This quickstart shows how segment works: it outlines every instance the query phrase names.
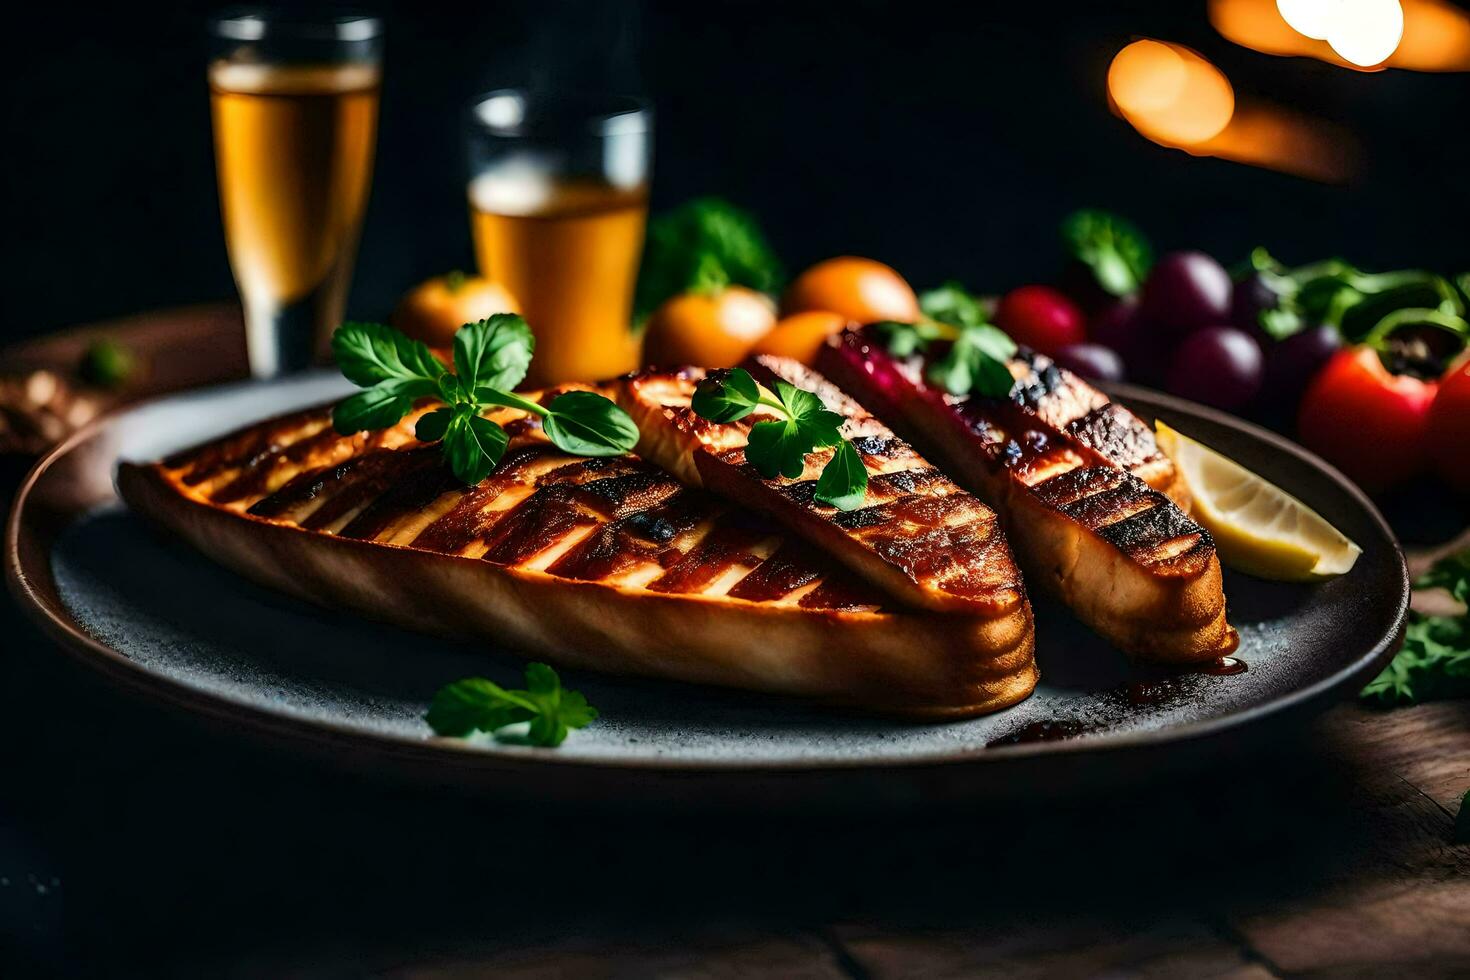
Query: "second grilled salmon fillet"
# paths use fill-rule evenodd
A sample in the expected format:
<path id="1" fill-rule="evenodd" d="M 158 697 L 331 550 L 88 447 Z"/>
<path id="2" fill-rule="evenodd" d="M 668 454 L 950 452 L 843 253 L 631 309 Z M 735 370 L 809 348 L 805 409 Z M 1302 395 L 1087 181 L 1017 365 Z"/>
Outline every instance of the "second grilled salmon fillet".
<path id="1" fill-rule="evenodd" d="M 155 463 L 122 463 L 117 483 L 129 506 L 241 573 L 281 591 L 399 625 L 535 652 L 561 664 L 776 693 L 881 712 L 924 717 L 969 716 L 999 709 L 1025 698 L 1036 684 L 1031 613 L 1024 605 L 1012 618 L 981 620 L 910 612 L 767 521 L 680 482 L 636 455 L 592 459 L 568 455 L 551 444 L 532 417 L 510 408 L 489 415 L 511 434 L 506 453 L 490 477 L 474 488 L 459 483 L 444 464 L 438 447 L 417 442 L 412 428 L 423 407 L 390 429 L 344 437 L 332 430 L 329 405 L 266 421 Z M 533 396 L 548 402 L 560 389 Z"/>
<path id="2" fill-rule="evenodd" d="M 773 517 L 907 606 L 990 618 L 1022 616 L 1028 605 L 1022 580 L 993 511 L 919 456 L 912 447 L 817 374 L 790 359 L 770 357 L 748 363 L 758 381 L 769 386 L 778 377 L 820 396 L 827 407 L 846 418 L 841 433 L 854 444 L 869 474 L 863 507 L 844 512 L 814 499 L 817 477 L 835 450 L 828 448 L 809 453 L 802 476 L 765 478 L 745 458 L 744 451 L 751 426 L 773 415 L 763 407 L 735 423 L 713 423 L 698 416 L 690 406 L 695 387 L 707 374 L 700 368 L 639 371 L 617 382 L 617 400 L 640 426 L 639 451 L 693 486 L 703 486 Z"/>
<path id="3" fill-rule="evenodd" d="M 1180 509 L 1189 496 L 1171 462 L 1160 452 L 1147 425 L 1122 406 L 1040 355 L 1024 351 L 1009 365 L 1017 383 L 1009 398 L 955 397 L 926 383 L 922 356 L 894 358 L 879 339 L 863 328 L 834 336 L 819 355 L 818 365 L 831 377 L 935 454 L 969 487 L 999 510 L 1029 581 L 1058 595 L 1090 626 L 1130 655 L 1163 662 L 1210 661 L 1235 649 L 1237 634 L 1227 623 L 1220 565 L 1211 536 Z"/>

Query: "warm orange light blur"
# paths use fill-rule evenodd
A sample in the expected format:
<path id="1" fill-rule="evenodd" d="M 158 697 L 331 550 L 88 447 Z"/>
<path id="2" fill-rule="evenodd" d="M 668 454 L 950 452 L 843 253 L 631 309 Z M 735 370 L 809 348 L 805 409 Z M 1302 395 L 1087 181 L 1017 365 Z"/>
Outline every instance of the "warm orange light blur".
<path id="1" fill-rule="evenodd" d="M 1139 40 L 1128 45 L 1115 56 L 1108 73 L 1108 92 L 1118 111 L 1145 136 L 1167 146 L 1186 146 L 1207 140 L 1221 132 L 1231 120 L 1235 105 L 1234 92 L 1220 70 L 1186 47 L 1153 40 Z"/>
<path id="2" fill-rule="evenodd" d="M 1108 89 L 1112 107 L 1144 136 L 1159 144 L 1197 155 L 1207 155 L 1330 182 L 1345 179 L 1352 170 L 1356 151 L 1354 141 L 1340 129 L 1288 110 L 1262 104 L 1238 104 L 1228 80 L 1217 68 L 1187 47 L 1154 40 L 1141 40 L 1128 45 L 1115 56 L 1108 73 Z"/>
<path id="3" fill-rule="evenodd" d="M 1357 70 L 1401 69 L 1430 72 L 1470 71 L 1470 13 L 1444 0 L 1330 0 L 1325 4 L 1320 0 L 1209 0 L 1209 17 L 1216 30 L 1230 41 L 1267 54 L 1309 57 Z M 1402 35 L 1395 50 L 1391 42 L 1397 32 L 1397 7 L 1402 10 Z M 1361 63 L 1379 57 L 1377 64 Z M 1326 40 L 1308 36 L 1320 33 Z"/>

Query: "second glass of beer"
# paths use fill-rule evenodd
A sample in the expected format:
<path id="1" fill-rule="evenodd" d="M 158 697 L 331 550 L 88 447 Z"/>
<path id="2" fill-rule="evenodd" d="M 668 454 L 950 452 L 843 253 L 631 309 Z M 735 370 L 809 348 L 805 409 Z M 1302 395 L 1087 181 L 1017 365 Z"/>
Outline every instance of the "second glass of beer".
<path id="1" fill-rule="evenodd" d="M 380 88 L 381 21 L 366 15 L 319 17 L 286 13 L 244 11 L 218 17 L 210 24 L 214 53 L 209 72 L 218 182 L 227 248 L 244 309 L 251 373 L 260 378 L 302 369 L 326 353 L 330 334 L 341 321 L 372 173 Z"/>
<path id="2" fill-rule="evenodd" d="M 535 386 L 608 378 L 638 368 L 642 342 L 631 326 L 632 300 L 646 223 L 652 132 L 651 110 L 632 98 L 569 96 L 503 89 L 478 97 L 471 106 L 469 141 L 469 200 L 477 260 L 481 274 L 503 286 L 513 296 L 535 335 L 537 348 L 526 383 Z"/>

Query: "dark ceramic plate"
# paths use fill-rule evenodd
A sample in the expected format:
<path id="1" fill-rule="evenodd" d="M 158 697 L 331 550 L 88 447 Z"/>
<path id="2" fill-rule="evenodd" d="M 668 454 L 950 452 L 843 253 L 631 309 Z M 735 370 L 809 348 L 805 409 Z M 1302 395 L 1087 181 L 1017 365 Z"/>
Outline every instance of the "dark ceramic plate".
<path id="1" fill-rule="evenodd" d="M 512 653 L 455 645 L 343 616 L 258 588 L 149 528 L 120 506 L 112 486 L 117 459 L 151 459 L 261 417 L 338 396 L 344 382 L 318 375 L 276 383 L 234 386 L 169 398 L 110 417 L 75 437 L 38 464 L 17 498 L 8 533 L 8 578 L 18 599 L 69 654 L 130 688 L 243 731 L 321 750 L 341 764 L 414 770 L 445 781 L 486 782 L 503 791 L 594 797 L 775 800 L 850 799 L 890 802 L 1107 782 L 1200 758 L 1201 750 L 1239 745 L 1349 694 L 1381 667 L 1400 637 L 1410 595 L 1403 559 L 1381 517 L 1360 493 L 1324 464 L 1275 435 L 1201 407 L 1136 388 L 1116 392 L 1144 417 L 1157 417 L 1221 450 L 1305 500 L 1360 544 L 1364 553 L 1350 574 L 1312 587 L 1267 583 L 1226 571 L 1229 616 L 1243 637 L 1238 656 L 1249 669 L 1233 675 L 1167 674 L 1136 668 L 1052 603 L 1037 601 L 1037 653 L 1044 678 L 1032 699 L 999 714 L 963 722 L 915 724 L 817 710 L 792 702 L 686 686 L 569 672 L 565 679 L 600 708 L 603 718 L 554 752 L 492 741 L 474 744 L 433 739 L 421 717 L 435 688 L 449 680 L 480 673 L 503 682 L 518 679 L 520 660 Z"/>

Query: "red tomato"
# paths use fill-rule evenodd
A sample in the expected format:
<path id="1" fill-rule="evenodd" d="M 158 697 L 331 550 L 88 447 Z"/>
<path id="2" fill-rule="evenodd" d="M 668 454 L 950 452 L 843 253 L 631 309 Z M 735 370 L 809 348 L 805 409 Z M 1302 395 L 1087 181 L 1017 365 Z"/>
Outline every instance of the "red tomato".
<path id="1" fill-rule="evenodd" d="M 1470 493 L 1470 357 L 1451 369 L 1440 381 L 1438 393 L 1429 411 L 1427 451 L 1438 474 L 1457 490 L 1463 493 Z"/>
<path id="2" fill-rule="evenodd" d="M 1336 353 L 1312 379 L 1302 399 L 1298 419 L 1300 442 L 1333 464 L 1369 492 L 1378 492 L 1411 479 L 1423 469 L 1426 459 L 1428 416 L 1439 384 L 1389 372 L 1374 349 L 1356 345 Z"/>
<path id="3" fill-rule="evenodd" d="M 996 324 L 1018 343 L 1026 345 L 1044 354 L 1053 355 L 1065 347 L 1085 341 L 1084 316 L 1075 303 L 1056 289 L 1041 285 L 1027 285 L 1013 290 L 1002 297 L 996 312 Z"/>

